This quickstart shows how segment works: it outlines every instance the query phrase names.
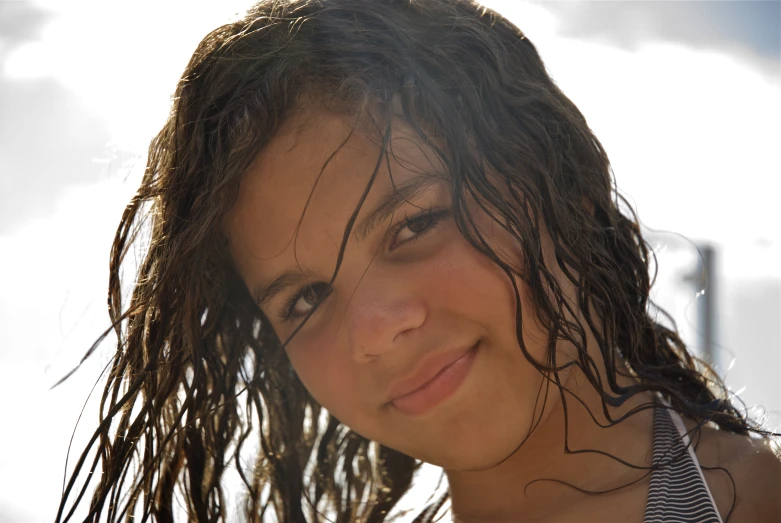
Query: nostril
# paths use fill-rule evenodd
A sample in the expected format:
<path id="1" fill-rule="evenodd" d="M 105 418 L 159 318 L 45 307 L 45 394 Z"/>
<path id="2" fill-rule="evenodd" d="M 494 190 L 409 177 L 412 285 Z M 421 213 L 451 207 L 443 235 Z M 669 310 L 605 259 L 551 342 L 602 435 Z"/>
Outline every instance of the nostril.
<path id="1" fill-rule="evenodd" d="M 345 317 L 347 321 L 345 325 L 349 332 L 351 346 L 355 357 L 363 361 L 370 356 L 378 356 L 392 350 L 425 322 L 428 311 L 424 302 L 411 287 L 400 282 L 399 278 L 381 277 L 374 275 L 370 281 L 364 280 L 351 297 Z"/>

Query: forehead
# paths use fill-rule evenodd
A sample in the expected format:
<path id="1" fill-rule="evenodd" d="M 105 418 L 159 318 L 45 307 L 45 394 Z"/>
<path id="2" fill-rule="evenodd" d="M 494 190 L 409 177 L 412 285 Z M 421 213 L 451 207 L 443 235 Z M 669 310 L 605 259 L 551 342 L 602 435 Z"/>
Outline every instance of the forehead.
<path id="1" fill-rule="evenodd" d="M 259 154 L 243 177 L 236 203 L 226 218 L 225 227 L 230 240 L 231 252 L 243 277 L 254 280 L 272 276 L 273 271 L 296 267 L 296 262 L 334 259 L 341 243 L 344 230 L 380 160 L 382 139 L 379 133 L 372 134 L 354 124 L 354 118 L 322 112 L 301 114 L 291 118 Z M 393 187 L 422 172 L 441 173 L 442 168 L 433 151 L 423 146 L 411 128 L 400 121 L 393 121 L 386 160 L 381 161 L 376 178 L 359 214 L 359 220 L 379 198 Z"/>

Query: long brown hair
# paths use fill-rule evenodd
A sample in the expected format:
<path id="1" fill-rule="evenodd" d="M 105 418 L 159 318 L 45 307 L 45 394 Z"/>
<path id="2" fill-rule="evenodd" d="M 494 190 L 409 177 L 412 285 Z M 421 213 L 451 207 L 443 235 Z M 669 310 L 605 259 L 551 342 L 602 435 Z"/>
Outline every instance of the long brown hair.
<path id="1" fill-rule="evenodd" d="M 384 521 L 410 486 L 419 461 L 357 435 L 318 405 L 296 377 L 279 340 L 233 267 L 220 223 L 234 202 L 243 173 L 290 113 L 314 103 L 364 119 L 367 115 L 391 115 L 395 105 L 423 142 L 436 151 L 449 172 L 455 222 L 472 245 L 512 277 L 521 276 L 529 287 L 538 316 L 550 334 L 548 362 L 533 361 L 520 335 L 523 316 L 516 287 L 518 341 L 522 351 L 567 401 L 553 347 L 563 337 L 579 348 L 578 368 L 602 395 L 604 407 L 624 404 L 631 396 L 647 390 L 661 394 L 673 409 L 701 423 L 712 422 L 733 433 L 759 432 L 732 403 L 722 382 L 689 354 L 673 326 L 657 321 L 650 311 L 650 253 L 631 207 L 616 193 L 607 155 L 580 112 L 551 80 L 533 44 L 509 20 L 469 0 L 268 0 L 255 5 L 242 20 L 219 27 L 202 40 L 179 82 L 168 121 L 151 143 L 143 182 L 124 212 L 112 248 L 108 302 L 112 325 L 118 340 L 100 405 L 100 424 L 77 463 L 63 493 L 57 521 L 68 521 L 89 491 L 88 520 L 172 521 L 181 499 L 190 519 L 205 522 L 229 519 L 225 476 L 235 469 L 245 490 L 242 520 L 259 521 L 272 512 L 277 521 Z M 525 255 L 523 268 L 493 252 L 477 230 L 464 202 L 471 196 L 516 238 Z M 571 319 L 576 316 L 541 253 L 540 226 L 549 230 L 558 266 L 576 286 L 583 322 Z M 123 299 L 123 260 L 141 231 L 146 231 L 148 244 L 127 304 Z M 605 384 L 585 347 L 587 331 L 593 332 L 607 367 Z M 626 363 L 635 379 L 630 387 L 619 386 L 620 361 Z"/>

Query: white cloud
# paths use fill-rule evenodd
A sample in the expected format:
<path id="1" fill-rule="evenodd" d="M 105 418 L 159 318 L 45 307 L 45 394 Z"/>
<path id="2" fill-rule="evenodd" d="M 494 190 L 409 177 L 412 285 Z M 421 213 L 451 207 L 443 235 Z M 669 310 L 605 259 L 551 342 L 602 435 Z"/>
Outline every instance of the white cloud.
<path id="1" fill-rule="evenodd" d="M 781 161 L 776 151 L 781 140 L 781 86 L 776 79 L 764 75 L 753 65 L 727 54 L 653 41 L 631 53 L 603 43 L 560 37 L 556 17 L 537 3 L 494 0 L 487 2 L 512 18 L 536 45 L 555 80 L 581 109 L 612 159 L 620 188 L 637 202 L 643 222 L 655 229 L 671 229 L 698 240 L 705 239 L 721 244 L 761 241 L 781 243 L 781 207 L 775 204 Z M 21 76 L 51 74 L 81 96 L 90 109 L 107 121 L 115 144 L 141 153 L 165 120 L 176 81 L 200 38 L 217 24 L 228 20 L 248 4 L 237 1 L 230 3 L 202 2 L 197 9 L 184 2 L 146 2 L 129 10 L 116 3 L 83 2 L 62 7 L 52 0 L 43 4 L 59 14 L 45 29 L 42 40 L 22 47 L 9 58 L 9 72 Z"/>
<path id="2" fill-rule="evenodd" d="M 0 433 L 0 512 L 6 517 L 17 517 L 19 522 L 51 521 L 58 504 L 68 444 L 89 391 L 112 353 L 113 336 L 70 379 L 52 391 L 50 387 L 77 365 L 82 356 L 109 323 L 106 307 L 109 250 L 118 221 L 138 182 L 138 178 L 137 174 L 124 181 L 125 171 L 97 184 L 70 187 L 51 212 L 28 223 L 11 235 L 0 236 L 0 252 L 5 254 L 0 262 L 0 384 L 5 429 Z M 69 470 L 73 466 L 96 424 L 98 399 L 94 396 L 85 412 L 71 452 Z M 99 399 L 102 386 L 95 393 Z"/>
<path id="3" fill-rule="evenodd" d="M 52 13 L 52 19 L 43 29 L 40 40 L 19 47 L 8 57 L 4 73 L 13 78 L 52 76 L 80 95 L 91 110 L 106 121 L 117 145 L 136 151 L 144 151 L 150 138 L 164 123 L 177 81 L 201 38 L 214 28 L 233 19 L 250 5 L 247 1 L 232 0 L 188 2 L 184 0 L 153 1 L 145 0 L 128 5 L 116 2 L 37 0 L 35 4 Z"/>
<path id="4" fill-rule="evenodd" d="M 775 247 L 781 244 L 781 205 L 777 205 L 781 174 L 781 84 L 776 76 L 758 69 L 756 63 L 743 60 L 743 55 L 704 50 L 660 41 L 650 41 L 631 52 L 601 42 L 567 38 L 557 34 L 558 25 L 553 15 L 536 3 L 493 0 L 488 3 L 513 19 L 535 44 L 554 80 L 582 111 L 611 158 L 619 189 L 636 203 L 641 221 L 652 229 L 673 231 L 695 241 L 708 241 L 720 247 L 730 262 L 723 267 L 735 276 L 750 270 L 781 277 L 781 260 Z"/>

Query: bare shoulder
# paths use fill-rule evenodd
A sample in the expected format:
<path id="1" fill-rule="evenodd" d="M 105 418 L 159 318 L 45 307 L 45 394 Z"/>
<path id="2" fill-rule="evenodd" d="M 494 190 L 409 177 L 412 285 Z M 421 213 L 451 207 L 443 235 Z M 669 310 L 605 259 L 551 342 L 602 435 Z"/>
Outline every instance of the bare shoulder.
<path id="1" fill-rule="evenodd" d="M 734 434 L 726 431 L 708 427 L 703 429 L 696 453 L 704 474 L 717 506 L 724 520 L 732 507 L 729 523 L 775 523 L 781 521 L 781 456 L 778 449 L 779 440 L 762 439 Z"/>

